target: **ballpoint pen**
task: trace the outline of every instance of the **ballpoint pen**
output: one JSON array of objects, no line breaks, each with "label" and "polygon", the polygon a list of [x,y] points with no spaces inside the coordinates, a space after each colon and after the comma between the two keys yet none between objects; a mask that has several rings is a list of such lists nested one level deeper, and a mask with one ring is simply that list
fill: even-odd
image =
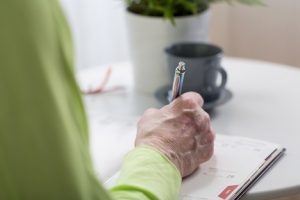
[{"label": "ballpoint pen", "polygon": [[173,82],[172,89],[172,93],[169,99],[170,102],[174,100],[176,98],[181,95],[182,91],[182,87],[184,78],[185,71],[186,71],[185,67],[185,63],[181,61],[180,61],[177,67],[176,66]]}]

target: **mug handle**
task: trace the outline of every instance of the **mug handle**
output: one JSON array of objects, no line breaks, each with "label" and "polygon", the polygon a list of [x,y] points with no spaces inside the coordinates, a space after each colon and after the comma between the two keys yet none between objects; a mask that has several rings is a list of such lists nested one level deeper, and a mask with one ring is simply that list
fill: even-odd
[{"label": "mug handle", "polygon": [[[218,93],[224,88],[227,82],[227,74],[225,70],[220,66],[221,67],[209,69],[209,71],[213,71],[215,70],[219,73],[221,74],[221,84],[219,86],[215,87],[212,88],[209,84],[207,84],[206,91],[211,94]],[[206,77],[209,78],[209,76]]]}]

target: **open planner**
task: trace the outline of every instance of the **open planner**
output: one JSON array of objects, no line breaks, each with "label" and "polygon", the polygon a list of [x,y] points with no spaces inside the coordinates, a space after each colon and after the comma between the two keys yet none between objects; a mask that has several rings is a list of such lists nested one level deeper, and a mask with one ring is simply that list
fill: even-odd
[{"label": "open planner", "polygon": [[[283,155],[285,149],[279,145],[259,140],[242,137],[216,134],[216,136],[214,156],[208,161],[204,163],[191,175],[183,180],[179,198],[181,200],[233,200],[240,199],[250,187],[252,185]],[[110,187],[114,185],[119,174],[116,174],[105,183],[106,187]]]}]

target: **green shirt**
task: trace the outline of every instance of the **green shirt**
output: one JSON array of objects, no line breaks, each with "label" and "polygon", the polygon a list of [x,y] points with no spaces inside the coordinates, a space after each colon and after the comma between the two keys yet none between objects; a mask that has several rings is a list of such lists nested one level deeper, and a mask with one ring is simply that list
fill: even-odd
[{"label": "green shirt", "polygon": [[181,178],[175,166],[165,157],[160,153],[153,149],[142,147],[135,149],[126,156],[117,185],[110,191],[106,191],[98,181],[94,172],[88,146],[88,130],[86,118],[80,92],[74,79],[72,45],[70,34],[66,21],[56,0],[0,0],[0,200],[41,200],[113,199],[153,199],[170,200],[177,199]]}]

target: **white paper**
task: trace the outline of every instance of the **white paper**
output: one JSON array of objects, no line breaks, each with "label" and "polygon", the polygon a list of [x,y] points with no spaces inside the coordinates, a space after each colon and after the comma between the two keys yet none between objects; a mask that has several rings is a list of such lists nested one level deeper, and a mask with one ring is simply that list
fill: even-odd
[{"label": "white paper", "polygon": [[[208,161],[202,164],[197,171],[190,176],[184,179],[180,193],[179,199],[184,200],[231,200],[240,188],[246,185],[247,181],[253,178],[253,177],[266,162],[266,160],[276,149],[280,149],[279,145],[258,140],[242,137],[229,136],[217,134],[215,142],[215,149],[213,157]],[[92,136],[91,145],[94,153],[99,148],[109,150],[106,152],[114,152],[114,155],[105,153],[99,149],[99,152],[103,153],[102,158],[103,163],[97,163],[95,164],[104,171],[109,171],[109,177],[112,177],[104,184],[108,188],[113,187],[119,174],[115,174],[121,165],[122,158],[133,146],[135,135],[137,119],[111,116],[102,116],[97,113],[93,117],[94,121],[91,122]],[[99,156],[99,154],[93,154],[93,157]],[[102,165],[104,163],[110,163],[110,165]],[[113,162],[115,168],[110,167]],[[114,147],[112,144],[118,144]],[[110,168],[102,168],[106,166]],[[104,177],[105,181],[108,177]]]},{"label": "white paper", "polygon": [[[213,157],[207,162],[202,164],[197,171],[190,176],[184,179],[180,193],[179,199],[184,200],[229,200],[234,199],[234,196],[239,189],[247,184],[248,182],[264,164],[266,160],[276,149],[281,149],[278,145],[258,140],[255,140],[247,138],[222,135],[218,134],[215,143],[215,152]],[[106,188],[112,187],[115,183],[118,176],[118,172],[105,183]]]},{"label": "white paper", "polygon": [[278,148],[278,145],[252,139],[239,137],[221,135],[217,135],[215,143],[215,152],[213,157],[207,162],[201,165],[201,167],[191,176],[185,179],[184,179],[181,190],[181,199],[206,200],[229,199],[233,196],[238,189],[243,186],[260,167],[265,163],[265,159],[276,149]]}]

